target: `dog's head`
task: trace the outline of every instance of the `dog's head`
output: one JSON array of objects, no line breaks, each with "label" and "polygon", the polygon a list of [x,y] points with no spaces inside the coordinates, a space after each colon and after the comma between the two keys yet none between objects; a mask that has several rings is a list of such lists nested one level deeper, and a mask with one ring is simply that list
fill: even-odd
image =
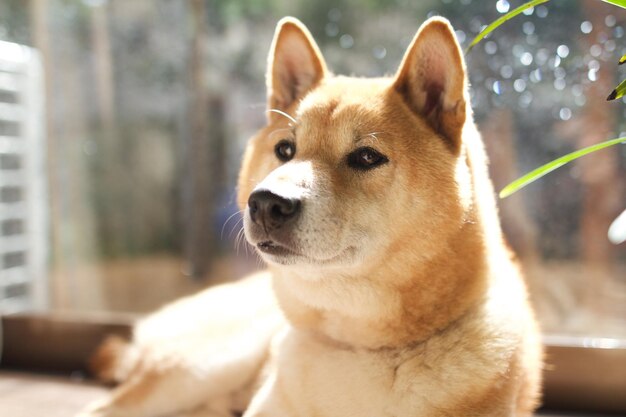
[{"label": "dog's head", "polygon": [[244,225],[247,239],[270,265],[310,269],[312,276],[336,267],[346,271],[383,263],[410,247],[407,255],[419,260],[432,256],[464,222],[471,202],[470,179],[462,145],[463,130],[468,117],[467,84],[462,54],[449,22],[439,18],[431,19],[422,25],[409,48],[395,77],[375,79],[341,77],[330,74],[318,48],[306,28],[295,19],[287,18],[279,22],[270,51],[267,77],[268,95],[268,123],[249,143],[240,175],[238,199],[244,210]]}]

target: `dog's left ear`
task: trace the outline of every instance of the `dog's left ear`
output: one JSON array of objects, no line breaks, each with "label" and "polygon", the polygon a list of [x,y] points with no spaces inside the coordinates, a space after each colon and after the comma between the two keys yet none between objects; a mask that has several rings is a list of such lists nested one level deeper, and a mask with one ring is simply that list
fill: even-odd
[{"label": "dog's left ear", "polygon": [[436,17],[428,20],[421,26],[406,53],[404,57],[394,83],[394,88],[401,94],[408,105],[413,111],[427,119],[433,128],[447,139],[452,144],[454,149],[459,149],[461,138],[461,133],[466,117],[467,84],[465,67],[461,50],[450,23],[445,19]]},{"label": "dog's left ear", "polygon": [[[327,70],[326,65],[319,49],[306,27],[298,19],[287,17],[278,22],[268,59],[268,71],[266,76],[268,96],[268,108],[287,112],[289,108],[296,100],[300,99],[325,77]],[[275,118],[281,116],[271,112],[268,115],[270,122]]]}]

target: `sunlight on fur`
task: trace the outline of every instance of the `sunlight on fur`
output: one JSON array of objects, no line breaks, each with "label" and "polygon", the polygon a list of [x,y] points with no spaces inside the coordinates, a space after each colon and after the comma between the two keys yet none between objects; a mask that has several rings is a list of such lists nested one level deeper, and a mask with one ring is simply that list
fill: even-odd
[{"label": "sunlight on fur", "polygon": [[472,119],[464,59],[451,26],[444,18],[431,18],[420,27],[394,77],[374,79],[333,76],[308,30],[294,17],[279,21],[269,55],[267,124],[248,142],[237,187],[246,238],[267,264],[267,270],[233,284],[220,286],[172,303],[137,324],[132,342],[110,339],[99,350],[91,363],[100,377],[120,383],[108,397],[84,410],[80,417],[233,416],[242,412],[245,417],[310,416],[333,417],[468,417],[473,416],[530,417],[539,403],[542,354],[537,328],[520,271],[503,241],[482,142]]}]

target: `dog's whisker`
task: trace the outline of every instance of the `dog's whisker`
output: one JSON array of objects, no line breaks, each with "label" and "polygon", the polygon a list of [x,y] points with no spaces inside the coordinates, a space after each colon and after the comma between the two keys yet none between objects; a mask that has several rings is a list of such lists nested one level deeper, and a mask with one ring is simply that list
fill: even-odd
[{"label": "dog's whisker", "polygon": [[239,253],[240,241],[241,233],[243,229],[239,229],[235,238],[235,247],[237,255],[239,255]]},{"label": "dog's whisker", "polygon": [[239,236],[239,232],[235,240],[235,247],[236,255],[239,256],[239,249],[240,245]]},{"label": "dog's whisker", "polygon": [[[236,222],[228,236],[229,239],[231,239],[233,234],[242,224],[244,220],[243,217]],[[240,229],[243,230],[243,228]]]},{"label": "dog's whisker", "polygon": [[287,118],[292,122],[295,124],[297,124],[297,120],[285,112],[277,109],[269,109],[265,112],[269,113],[271,113],[270,112],[279,114]]},{"label": "dog's whisker", "polygon": [[264,265],[263,261],[259,254],[255,252],[255,255],[256,265],[258,268],[262,268]]},{"label": "dog's whisker", "polygon": [[225,228],[230,220],[236,216],[236,215],[244,213],[243,212],[243,210],[240,210],[234,213],[226,219],[221,229],[220,238],[220,240],[223,240],[223,236]]},{"label": "dog's whisker", "polygon": [[272,138],[278,133],[286,131],[290,133],[292,132],[292,128],[278,128],[280,129],[276,129],[269,133],[267,137],[270,138]]},{"label": "dog's whisker", "polygon": [[376,135],[385,134],[385,132],[379,131],[375,131],[377,132],[372,132],[362,135],[358,138],[358,140],[362,140],[367,138],[371,138],[375,140],[376,141],[380,141],[379,137]]},{"label": "dog's whisker", "polygon": [[249,250],[248,252],[249,243],[245,238],[245,236],[244,235],[243,243],[246,256],[247,257],[249,257]]},{"label": "dog's whisker", "polygon": [[248,242],[245,238],[245,232],[243,226],[239,231],[236,238],[236,250],[238,257],[239,255],[240,249],[242,244],[243,244],[247,255],[247,247],[244,245]]}]

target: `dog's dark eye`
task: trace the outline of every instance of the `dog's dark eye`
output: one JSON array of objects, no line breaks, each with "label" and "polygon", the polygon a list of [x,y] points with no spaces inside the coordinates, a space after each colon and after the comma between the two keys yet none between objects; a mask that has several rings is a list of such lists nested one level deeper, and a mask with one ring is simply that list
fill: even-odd
[{"label": "dog's dark eye", "polygon": [[349,166],[354,169],[361,170],[368,170],[376,167],[388,162],[388,159],[383,155],[377,151],[369,147],[363,147],[357,149],[348,155],[347,160]]},{"label": "dog's dark eye", "polygon": [[288,140],[280,140],[275,147],[275,153],[278,159],[284,162],[291,160],[294,156],[296,151],[294,143]]}]

